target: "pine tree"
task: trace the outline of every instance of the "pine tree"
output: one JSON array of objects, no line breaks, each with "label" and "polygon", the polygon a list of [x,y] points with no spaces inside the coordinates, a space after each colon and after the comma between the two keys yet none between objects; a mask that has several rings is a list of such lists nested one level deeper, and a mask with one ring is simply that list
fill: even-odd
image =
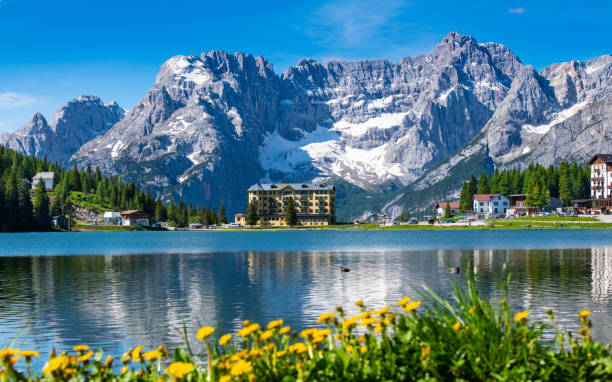
[{"label": "pine tree", "polygon": [[470,209],[470,205],[469,207],[466,202],[467,182],[464,180],[460,194],[459,204],[459,208],[461,212],[467,211]]},{"label": "pine tree", "polygon": [[287,206],[286,206],[284,219],[286,224],[292,227],[297,225],[297,216],[295,208],[295,204],[293,198],[289,197],[287,201]]},{"label": "pine tree", "polygon": [[257,224],[257,207],[255,201],[251,201],[248,205],[247,209],[246,220],[246,224],[250,226],[253,226]]},{"label": "pine tree", "polygon": [[451,210],[449,202],[447,202],[445,208],[445,218],[447,219],[451,217]]},{"label": "pine tree", "polygon": [[34,195],[34,219],[36,223],[37,229],[45,231],[49,230],[50,224],[50,216],[49,199],[43,182],[39,181],[38,185],[36,187]]},{"label": "pine tree", "polygon": [[477,194],[489,194],[490,192],[489,180],[487,175],[483,172],[480,177],[478,183],[477,190]]},{"label": "pine tree", "polygon": [[33,205],[32,201],[30,197],[30,184],[22,179],[18,184],[19,195],[20,223],[21,229],[24,231],[30,231],[37,228],[34,220],[33,211]]},{"label": "pine tree", "polygon": [[70,187],[71,191],[80,191],[82,190],[80,177],[79,172],[75,163],[72,170],[71,170],[69,179],[70,183]]},{"label": "pine tree", "polygon": [[228,223],[228,219],[227,218],[225,209],[222,203],[219,209],[219,219],[221,223],[226,224]]}]

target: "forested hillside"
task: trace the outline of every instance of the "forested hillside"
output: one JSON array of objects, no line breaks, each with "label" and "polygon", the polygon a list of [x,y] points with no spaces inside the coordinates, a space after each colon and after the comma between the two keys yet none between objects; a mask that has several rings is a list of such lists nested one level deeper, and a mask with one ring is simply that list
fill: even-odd
[{"label": "forested hillside", "polygon": [[[135,209],[144,211],[150,214],[154,220],[168,220],[171,225],[180,227],[195,221],[210,224],[226,222],[225,211],[221,208],[218,215],[215,210],[186,205],[185,202],[165,204],[160,200],[155,200],[151,193],[140,191],[134,183],[123,182],[119,176],[103,176],[97,168],[93,170],[89,166],[83,170],[78,170],[76,166],[68,170],[55,163],[49,163],[45,158],[41,160],[30,156],[24,156],[12,150],[0,146],[0,232],[50,231],[50,216],[61,214],[73,220],[75,207],[80,206],[99,213],[103,211]],[[47,191],[41,183],[33,191],[31,185],[33,176],[39,172],[54,172],[53,191]]]},{"label": "forested hillside", "polygon": [[474,194],[502,194],[507,197],[514,194],[527,194],[527,203],[531,206],[545,206],[551,197],[560,198],[564,206],[569,206],[572,199],[590,198],[590,169],[589,165],[581,166],[575,162],[571,163],[564,161],[557,167],[552,166],[545,167],[541,165],[532,163],[524,169],[518,168],[505,169],[500,171],[496,168],[490,178],[486,173],[482,173],[478,179],[473,173],[468,181],[464,181],[460,196],[460,206],[462,211],[471,211]]}]

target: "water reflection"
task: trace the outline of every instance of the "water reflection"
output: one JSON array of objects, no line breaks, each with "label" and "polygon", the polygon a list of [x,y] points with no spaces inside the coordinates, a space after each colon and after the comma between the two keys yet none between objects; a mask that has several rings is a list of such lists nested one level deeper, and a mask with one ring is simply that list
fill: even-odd
[{"label": "water reflection", "polygon": [[[546,319],[545,308],[554,309],[561,325],[565,329],[577,329],[576,313],[581,309],[592,309],[596,338],[612,343],[612,311],[609,298],[612,280],[612,255],[609,247],[588,249],[529,250],[458,250],[343,252],[228,252],[197,254],[107,255],[39,257],[0,257],[0,346],[7,345],[23,326],[29,330],[19,338],[20,347],[41,349],[48,352],[51,348],[66,349],[80,343],[87,343],[117,354],[131,346],[182,345],[182,340],[178,332],[185,323],[192,336],[199,325],[210,324],[227,331],[237,331],[241,321],[247,319],[263,323],[280,317],[297,330],[313,322],[318,315],[341,304],[356,313],[353,302],[361,298],[372,308],[390,304],[407,295],[416,296],[416,289],[425,284],[446,298],[451,294],[451,281],[461,281],[465,273],[457,275],[448,273],[447,267],[459,266],[464,270],[472,270],[484,295],[496,299],[504,297],[499,288],[505,263],[512,275],[509,287],[510,301],[514,309],[531,309],[530,317]],[[339,273],[339,266],[351,268],[349,273]]]}]

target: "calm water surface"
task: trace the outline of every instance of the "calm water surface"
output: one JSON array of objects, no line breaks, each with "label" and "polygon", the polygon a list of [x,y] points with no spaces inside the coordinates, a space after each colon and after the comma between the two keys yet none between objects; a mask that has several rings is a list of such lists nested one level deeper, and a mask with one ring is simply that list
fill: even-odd
[{"label": "calm water surface", "polygon": [[[594,334],[597,339],[612,343],[612,232],[603,230],[583,231],[381,231],[352,232],[330,230],[301,232],[162,232],[0,234],[0,348],[16,341],[20,348],[35,348],[47,352],[54,347],[60,351],[84,342],[117,355],[133,346],[181,345],[183,341],[177,332],[185,322],[192,340],[198,327],[205,324],[221,327],[226,332],[236,331],[244,319],[263,323],[280,318],[297,330],[314,322],[317,316],[341,304],[353,310],[352,302],[362,298],[371,308],[390,304],[407,295],[416,296],[416,291],[424,284],[446,297],[450,296],[451,281],[461,281],[463,276],[447,273],[447,267],[456,266],[475,271],[483,295],[496,299],[500,297],[499,285],[503,277],[503,265],[507,264],[512,276],[510,288],[513,309],[531,309],[530,317],[546,319],[545,308],[553,308],[564,329],[577,329],[576,313],[581,309],[593,310]],[[350,273],[338,273],[338,266],[350,267]]]}]

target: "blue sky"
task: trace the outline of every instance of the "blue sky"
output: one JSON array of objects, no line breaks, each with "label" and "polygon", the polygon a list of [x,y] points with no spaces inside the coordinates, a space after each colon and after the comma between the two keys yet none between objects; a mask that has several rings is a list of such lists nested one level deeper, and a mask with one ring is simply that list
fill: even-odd
[{"label": "blue sky", "polygon": [[26,123],[34,112],[41,111],[50,120],[61,104],[82,94],[96,94],[106,102],[114,99],[123,107],[130,108],[143,96],[153,83],[159,67],[169,57],[179,54],[196,54],[215,49],[246,52],[267,57],[279,74],[305,56],[323,61],[335,59],[386,58],[396,62],[401,57],[421,54],[431,50],[450,30],[473,36],[480,42],[494,41],[505,44],[526,63],[540,69],[552,63],[574,59],[585,60],[612,52],[612,34],[609,27],[612,1],[525,1],[404,1],[400,0],[258,1],[104,0],[0,0],[0,132],[11,132]]}]

